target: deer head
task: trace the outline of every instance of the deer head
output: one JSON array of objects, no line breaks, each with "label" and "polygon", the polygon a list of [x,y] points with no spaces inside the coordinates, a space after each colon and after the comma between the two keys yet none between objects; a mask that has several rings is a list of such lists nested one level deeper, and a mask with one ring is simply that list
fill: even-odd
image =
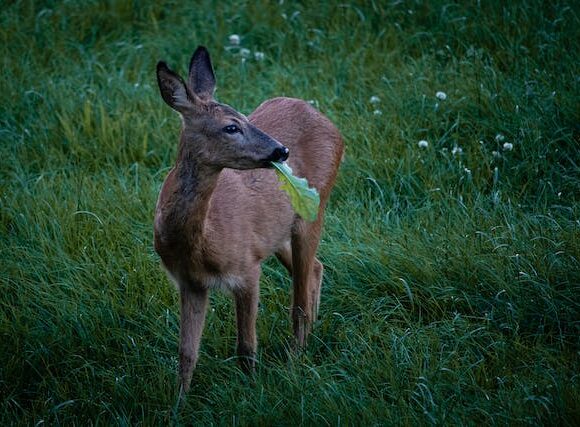
[{"label": "deer head", "polygon": [[216,82],[209,54],[205,47],[199,46],[190,60],[188,84],[162,61],[157,64],[157,78],[162,98],[170,107],[179,112],[182,118],[182,129],[180,155],[194,160],[198,165],[218,169],[226,168],[241,169],[250,169],[268,167],[271,161],[282,162],[288,158],[289,149],[251,124],[245,116],[229,106],[218,102],[214,98]]}]

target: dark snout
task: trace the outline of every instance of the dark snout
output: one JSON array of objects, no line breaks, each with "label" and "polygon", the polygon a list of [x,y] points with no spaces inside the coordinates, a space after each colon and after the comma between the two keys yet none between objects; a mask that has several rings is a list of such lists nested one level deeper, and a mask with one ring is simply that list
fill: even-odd
[{"label": "dark snout", "polygon": [[273,151],[271,155],[267,158],[267,161],[278,162],[283,162],[287,160],[289,155],[289,150],[286,146],[282,146],[280,147],[276,147]]},{"label": "dark snout", "polygon": [[271,162],[283,162],[289,158],[289,149],[278,141],[254,126],[250,126],[252,138],[255,147],[255,152],[260,155],[260,162],[262,166],[267,168],[271,167]]}]

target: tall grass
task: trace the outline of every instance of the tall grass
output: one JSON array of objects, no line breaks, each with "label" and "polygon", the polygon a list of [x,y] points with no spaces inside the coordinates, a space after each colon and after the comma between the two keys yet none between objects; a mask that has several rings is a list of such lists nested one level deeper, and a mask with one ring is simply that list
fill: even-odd
[{"label": "tall grass", "polygon": [[[0,13],[0,190],[0,421],[4,424],[156,424],[306,425],[541,424],[578,425],[580,418],[580,204],[580,98],[580,7],[572,1],[459,2],[230,2],[112,1],[7,2]],[[218,78],[218,98],[247,113],[268,97],[283,95],[308,99],[336,123],[346,140],[346,156],[329,207],[319,254],[326,267],[320,319],[304,354],[290,352],[289,280],[277,262],[269,260],[264,269],[258,325],[259,368],[255,377],[244,377],[234,361],[235,331],[231,299],[221,294],[213,294],[192,391],[182,408],[176,405],[177,295],[164,277],[152,247],[152,214],[159,188],[175,157],[179,120],[160,100],[153,73],[156,60],[163,59],[182,72],[197,44],[209,46]],[[227,41],[230,34],[237,33],[251,54],[246,60]],[[254,51],[264,52],[264,60],[255,60]]]}]

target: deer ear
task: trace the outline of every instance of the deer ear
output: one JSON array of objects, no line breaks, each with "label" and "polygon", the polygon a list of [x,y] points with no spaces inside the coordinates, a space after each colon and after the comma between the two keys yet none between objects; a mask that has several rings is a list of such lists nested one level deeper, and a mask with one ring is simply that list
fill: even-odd
[{"label": "deer ear", "polygon": [[209,53],[205,47],[199,46],[193,54],[190,62],[188,84],[194,94],[203,100],[211,100],[215,91],[216,81],[211,62]]},{"label": "deer ear", "polygon": [[185,83],[181,77],[170,69],[165,62],[161,61],[157,63],[157,78],[162,98],[171,107],[179,112],[183,112],[192,108],[193,107],[193,103],[189,96]]}]

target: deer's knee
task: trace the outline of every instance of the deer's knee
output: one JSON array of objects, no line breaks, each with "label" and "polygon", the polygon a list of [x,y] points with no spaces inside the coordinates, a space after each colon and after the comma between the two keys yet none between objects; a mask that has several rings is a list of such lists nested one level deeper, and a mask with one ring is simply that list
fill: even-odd
[{"label": "deer's knee", "polygon": [[195,368],[196,360],[195,356],[181,350],[180,349],[179,356],[179,380],[180,384],[181,392],[187,392],[189,389],[191,381],[194,368]]},{"label": "deer's knee", "polygon": [[179,353],[179,370],[182,375],[187,375],[191,376],[191,373],[195,367],[196,363],[196,356],[187,352],[181,351]]}]

